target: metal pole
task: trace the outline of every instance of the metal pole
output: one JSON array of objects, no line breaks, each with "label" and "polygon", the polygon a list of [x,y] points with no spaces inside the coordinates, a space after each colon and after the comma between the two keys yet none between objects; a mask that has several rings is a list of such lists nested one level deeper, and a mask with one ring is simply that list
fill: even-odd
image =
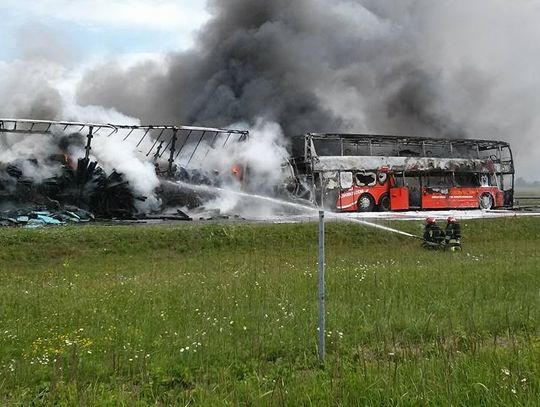
[{"label": "metal pole", "polygon": [[87,143],[85,147],[85,159],[88,160],[89,158],[91,147],[91,141],[93,137],[93,126],[89,126],[89,132],[87,136]]},{"label": "metal pole", "polygon": [[319,211],[319,332],[318,330],[319,338],[319,345],[318,354],[320,363],[325,363],[325,239],[324,216],[324,211]]},{"label": "metal pole", "polygon": [[168,162],[168,171],[167,173],[169,178],[173,178],[173,173],[174,158],[175,150],[177,139],[177,133],[178,129],[174,128],[173,131],[170,148],[170,156]]}]

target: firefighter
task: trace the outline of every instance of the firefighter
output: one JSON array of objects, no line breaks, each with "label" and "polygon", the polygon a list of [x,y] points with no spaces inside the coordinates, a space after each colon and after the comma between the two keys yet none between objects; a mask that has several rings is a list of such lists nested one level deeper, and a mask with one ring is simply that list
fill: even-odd
[{"label": "firefighter", "polygon": [[455,250],[457,248],[461,248],[461,228],[455,217],[451,216],[447,218],[447,225],[445,231],[445,243],[451,250]]},{"label": "firefighter", "polygon": [[423,239],[424,239],[423,246],[427,248],[437,248],[442,247],[444,240],[444,234],[440,227],[436,223],[435,219],[432,217],[427,217],[425,223]]}]

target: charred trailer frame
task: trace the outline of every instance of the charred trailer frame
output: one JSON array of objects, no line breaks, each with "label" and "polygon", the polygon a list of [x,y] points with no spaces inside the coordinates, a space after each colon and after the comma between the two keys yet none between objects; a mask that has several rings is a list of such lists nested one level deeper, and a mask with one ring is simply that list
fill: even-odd
[{"label": "charred trailer frame", "polygon": [[[135,212],[134,200],[146,198],[133,196],[127,183],[120,174],[115,171],[105,176],[104,171],[98,167],[96,162],[90,162],[92,149],[96,142],[100,142],[105,138],[115,137],[124,142],[132,144],[121,148],[133,148],[153,163],[156,173],[160,178],[176,180],[188,176],[190,181],[204,183],[208,181],[206,175],[193,166],[195,162],[204,163],[210,151],[222,149],[231,142],[243,142],[249,138],[249,131],[205,127],[166,125],[126,125],[62,121],[11,119],[0,119],[0,146],[8,145],[5,138],[12,134],[23,136],[36,135],[57,135],[59,140],[63,138],[76,138],[78,148],[83,151],[83,157],[77,157],[78,164],[68,164],[67,147],[65,152],[62,147],[58,146],[59,154],[65,158],[63,175],[54,180],[50,180],[51,185],[60,180],[63,188],[69,183],[70,204],[85,206],[89,202],[85,202],[89,183],[97,184],[111,193],[117,202],[108,202],[101,211],[105,217],[115,217],[124,213],[129,216]],[[7,177],[21,185],[23,181],[11,163],[5,163]],[[7,195],[2,193],[2,178],[0,177],[0,201],[6,200]],[[0,163],[0,176],[2,175],[2,163]],[[44,193],[46,199],[49,188]],[[75,194],[73,188],[78,189]]]},{"label": "charred trailer frame", "polygon": [[231,141],[246,141],[249,137],[249,131],[204,127],[168,125],[131,125],[107,124],[61,121],[10,119],[0,119],[0,134],[14,133],[23,134],[80,134],[86,138],[85,153],[85,159],[89,159],[92,148],[92,140],[99,135],[120,137],[123,141],[136,138],[136,148],[140,147],[145,139],[151,138],[151,146],[144,151],[146,157],[152,157],[156,163],[162,157],[167,159],[167,167],[165,171],[160,171],[160,175],[173,176],[175,160],[183,159],[183,166],[188,167],[194,158],[199,154],[207,155],[211,149],[219,146],[224,147]]},{"label": "charred trailer frame", "polygon": [[[372,210],[376,207],[382,210],[402,210],[411,207],[418,209],[481,207],[488,209],[492,207],[511,208],[513,203],[515,173],[512,152],[508,142],[474,139],[449,139],[362,134],[330,134],[308,133],[294,139],[291,163],[297,174],[298,182],[309,186],[312,201],[335,210],[351,210],[340,206],[339,198],[347,192],[355,198],[359,198],[357,193],[366,195],[363,208],[357,207],[361,202],[349,206],[356,210]],[[405,187],[405,177],[418,177],[417,187],[421,195],[415,205],[391,205],[391,187]],[[481,202],[476,196],[468,199],[466,194],[456,195],[464,191],[458,181],[477,178],[478,184],[492,187],[483,191],[484,198],[491,196],[492,202]],[[440,177],[449,184],[436,188],[428,184],[429,178]],[[375,178],[371,184],[356,180],[357,174],[369,174]],[[374,197],[371,193],[374,186],[379,186],[379,194]],[[473,186],[469,185],[468,193],[474,193]],[[378,199],[384,196],[383,203]]]}]

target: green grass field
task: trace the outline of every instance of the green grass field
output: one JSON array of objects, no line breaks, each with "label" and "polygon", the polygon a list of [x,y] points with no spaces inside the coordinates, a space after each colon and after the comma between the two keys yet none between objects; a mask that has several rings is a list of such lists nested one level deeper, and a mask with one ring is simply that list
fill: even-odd
[{"label": "green grass field", "polygon": [[[317,360],[317,224],[273,225],[203,225],[151,227],[66,227],[37,230],[0,230],[0,404],[5,405],[291,405],[333,406],[340,405],[500,405],[538,405],[540,394],[540,218],[511,218],[463,222],[464,249],[461,253],[423,251],[416,240],[357,225],[331,223],[327,225],[327,364],[321,367]],[[402,222],[389,225],[421,234],[421,222]]]}]

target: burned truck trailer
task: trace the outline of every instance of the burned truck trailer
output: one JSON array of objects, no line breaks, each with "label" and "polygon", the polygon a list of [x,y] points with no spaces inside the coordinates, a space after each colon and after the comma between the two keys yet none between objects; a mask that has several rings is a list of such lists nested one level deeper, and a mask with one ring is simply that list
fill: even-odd
[{"label": "burned truck trailer", "polygon": [[[202,197],[192,191],[172,186],[167,181],[211,185],[221,182],[222,178],[238,176],[239,170],[226,160],[229,145],[248,140],[248,131],[201,127],[170,125],[123,125],[104,123],[9,119],[0,119],[0,207],[9,209],[33,206],[74,206],[89,211],[102,218],[130,218],[139,213],[139,204],[147,199],[135,185],[138,175],[149,177],[148,172],[156,174],[160,184],[157,190],[144,191],[157,196],[161,208],[152,207],[152,211],[158,211],[166,206],[198,206]],[[126,161],[127,155],[138,168],[133,170]],[[123,159],[122,172],[116,171]],[[221,164],[223,168],[213,168],[213,164]]]},{"label": "burned truck trailer", "polygon": [[297,174],[297,181],[310,191],[311,200],[318,204],[336,211],[350,212],[354,211],[365,212],[373,211],[469,208],[491,209],[512,207],[514,187],[514,166],[512,152],[509,144],[501,141],[470,139],[449,139],[360,134],[327,134],[309,133],[294,139],[291,163]]}]

